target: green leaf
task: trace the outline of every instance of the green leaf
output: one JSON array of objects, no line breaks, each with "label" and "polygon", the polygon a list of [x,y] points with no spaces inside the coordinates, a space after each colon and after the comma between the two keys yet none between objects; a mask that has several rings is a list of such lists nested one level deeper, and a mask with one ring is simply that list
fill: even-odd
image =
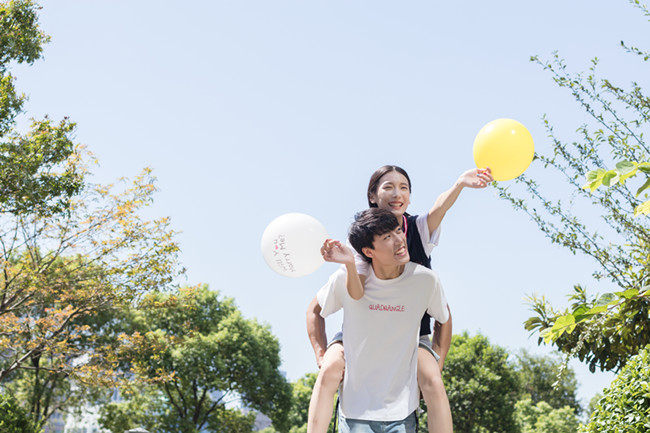
[{"label": "green leaf", "polygon": [[592,315],[588,314],[589,308],[586,304],[582,304],[574,310],[572,314],[573,314],[576,323],[578,323],[591,316]]},{"label": "green leaf", "polygon": [[650,187],[650,178],[648,179],[647,179],[645,183],[638,189],[636,193],[636,197],[637,197],[646,189]]},{"label": "green leaf", "polygon": [[593,315],[601,313],[606,311],[607,310],[607,306],[596,306],[592,308],[585,314]]},{"label": "green leaf", "polygon": [[552,328],[546,328],[540,332],[540,336],[545,340],[543,341],[547,344],[551,343],[555,334],[552,330]]},{"label": "green leaf", "polygon": [[650,200],[648,200],[643,203],[635,208],[634,212],[634,216],[635,216],[642,215],[640,214],[646,215],[650,214]]},{"label": "green leaf", "polygon": [[573,323],[575,323],[575,319],[573,315],[569,314],[570,315],[566,315],[558,317],[553,327],[553,328],[557,329],[558,328],[567,326]]},{"label": "green leaf", "polygon": [[617,164],[617,171],[618,169],[620,175],[619,178],[619,183],[624,184],[627,179],[636,175],[638,170],[637,169],[637,164],[633,162],[631,162],[632,166],[633,166],[632,170],[628,170],[627,167],[622,167],[620,170],[618,165],[622,163]]},{"label": "green leaf", "polygon": [[634,289],[630,289],[620,292],[615,292],[614,294],[620,297],[622,297],[626,299],[630,299],[638,295],[640,290],[632,288]]},{"label": "green leaf", "polygon": [[602,175],[599,176],[600,172],[605,170],[601,169],[598,169],[596,170],[592,170],[588,172],[587,171],[586,177],[588,182],[590,183],[596,180],[600,177],[602,177]]},{"label": "green leaf", "polygon": [[610,186],[615,185],[618,181],[618,173],[614,170],[609,170],[603,175],[602,180],[602,184],[606,186]]},{"label": "green leaf", "polygon": [[597,306],[607,306],[614,303],[618,301],[613,293],[605,293],[597,300],[596,305]]},{"label": "green leaf", "polygon": [[641,289],[642,292],[640,296],[645,296],[643,297],[650,296],[650,285],[647,286],[645,286],[642,288]]},{"label": "green leaf", "polygon": [[569,315],[561,316],[557,318],[551,330],[556,336],[555,338],[559,337],[565,332],[571,333],[575,327],[575,320],[574,315],[570,314]]},{"label": "green leaf", "polygon": [[616,164],[616,169],[620,175],[627,175],[635,171],[636,171],[636,164],[632,162],[628,161],[622,161]]},{"label": "green leaf", "polygon": [[638,169],[642,171],[647,174],[650,174],[650,162],[643,162],[638,164]]},{"label": "green leaf", "polygon": [[607,171],[599,167],[599,169],[590,171],[587,174],[587,183],[581,188],[588,189],[592,192],[596,190],[602,183],[603,177]]}]

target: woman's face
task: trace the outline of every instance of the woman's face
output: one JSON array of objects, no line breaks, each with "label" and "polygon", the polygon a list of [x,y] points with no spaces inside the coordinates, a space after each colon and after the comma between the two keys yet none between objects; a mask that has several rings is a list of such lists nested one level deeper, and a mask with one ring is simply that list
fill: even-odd
[{"label": "woman's face", "polygon": [[377,204],[377,207],[387,209],[393,212],[393,214],[401,220],[401,216],[405,213],[410,203],[410,189],[408,181],[406,177],[397,171],[390,171],[380,178],[376,192],[372,194],[370,199],[371,203]]}]

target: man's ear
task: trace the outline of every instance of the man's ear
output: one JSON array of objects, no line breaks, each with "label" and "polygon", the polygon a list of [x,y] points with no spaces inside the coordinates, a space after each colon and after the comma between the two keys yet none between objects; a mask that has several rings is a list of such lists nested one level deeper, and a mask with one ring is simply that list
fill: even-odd
[{"label": "man's ear", "polygon": [[364,247],[363,249],[362,247],[362,253],[366,256],[371,259],[374,257],[374,251],[373,249],[368,247]]}]

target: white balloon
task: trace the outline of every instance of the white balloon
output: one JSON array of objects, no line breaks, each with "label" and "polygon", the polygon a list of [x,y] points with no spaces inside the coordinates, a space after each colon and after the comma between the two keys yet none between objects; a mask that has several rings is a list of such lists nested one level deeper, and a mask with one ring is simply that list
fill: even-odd
[{"label": "white balloon", "polygon": [[269,224],[262,235],[261,248],[264,259],[271,269],[282,275],[290,277],[299,277],[307,275],[317,270],[324,262],[320,252],[321,246],[328,237],[325,227],[316,219],[308,215],[300,213],[289,213],[278,217]]}]

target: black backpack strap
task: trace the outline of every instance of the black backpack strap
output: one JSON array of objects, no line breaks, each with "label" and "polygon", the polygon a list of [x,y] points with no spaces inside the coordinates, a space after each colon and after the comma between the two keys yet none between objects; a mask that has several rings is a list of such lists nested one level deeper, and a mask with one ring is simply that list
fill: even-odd
[{"label": "black backpack strap", "polygon": [[332,431],[332,433],[336,433],[337,431],[337,426],[339,414],[339,397],[337,396],[334,413],[335,416],[334,423]]}]

